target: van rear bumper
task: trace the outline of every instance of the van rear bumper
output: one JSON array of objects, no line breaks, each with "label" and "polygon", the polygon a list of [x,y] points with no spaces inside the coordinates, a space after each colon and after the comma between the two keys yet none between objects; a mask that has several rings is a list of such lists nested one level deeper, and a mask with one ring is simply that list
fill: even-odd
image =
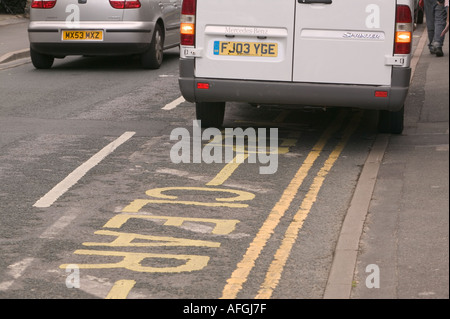
[{"label": "van rear bumper", "polygon": [[[393,67],[392,86],[349,85],[293,82],[280,82],[228,79],[194,78],[194,59],[181,59],[179,84],[182,95],[188,102],[245,102],[257,104],[269,104],[288,105],[334,107],[351,107],[355,108],[397,111],[402,108],[408,92],[411,73],[411,68]],[[197,89],[197,83],[209,83],[209,89]],[[375,93],[379,91],[387,92],[387,97],[377,97]]]}]

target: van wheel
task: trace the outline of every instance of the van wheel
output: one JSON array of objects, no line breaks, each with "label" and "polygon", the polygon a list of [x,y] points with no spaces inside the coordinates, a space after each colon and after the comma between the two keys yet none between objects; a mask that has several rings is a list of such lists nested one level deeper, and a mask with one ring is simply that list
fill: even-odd
[{"label": "van wheel", "polygon": [[225,110],[225,102],[196,102],[196,118],[201,121],[201,127],[221,127],[223,123]]},{"label": "van wheel", "polygon": [[394,112],[383,110],[379,112],[378,130],[380,133],[401,134],[403,130],[404,126],[404,106],[398,111],[394,111]]},{"label": "van wheel", "polygon": [[149,69],[159,69],[162,64],[163,58],[164,38],[162,30],[158,23],[155,28],[152,41],[148,50],[141,55],[141,63],[144,68]]},{"label": "van wheel", "polygon": [[424,12],[422,10],[418,9],[417,22],[415,23],[419,24],[423,24],[424,14]]},{"label": "van wheel", "polygon": [[54,57],[52,56],[39,53],[32,49],[30,49],[30,55],[33,66],[37,69],[47,69],[51,68],[54,62]]}]

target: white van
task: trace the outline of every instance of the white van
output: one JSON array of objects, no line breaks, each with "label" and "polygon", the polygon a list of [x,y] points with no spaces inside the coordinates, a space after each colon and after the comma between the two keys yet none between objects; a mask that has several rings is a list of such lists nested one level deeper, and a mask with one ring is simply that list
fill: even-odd
[{"label": "white van", "polygon": [[245,102],[261,105],[268,104],[331,107],[349,107],[380,110],[380,131],[399,134],[403,129],[404,102],[409,88],[411,72],[410,65],[413,27],[413,0],[184,0],[182,10],[180,70],[179,84],[183,97],[188,101],[196,103],[197,118],[202,121],[202,126],[222,126],[226,102]]}]

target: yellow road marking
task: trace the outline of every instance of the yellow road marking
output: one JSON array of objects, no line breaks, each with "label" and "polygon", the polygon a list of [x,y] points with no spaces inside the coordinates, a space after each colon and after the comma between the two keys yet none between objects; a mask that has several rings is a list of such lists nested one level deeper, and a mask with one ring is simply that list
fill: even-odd
[{"label": "yellow road marking", "polygon": [[117,280],[114,285],[108,294],[106,298],[107,299],[126,299],[130,291],[134,286],[137,282],[133,280]]},{"label": "yellow road marking", "polygon": [[327,128],[313,148],[283,193],[280,199],[273,208],[251,244],[248,248],[242,260],[238,263],[237,267],[232,274],[223,290],[221,299],[232,299],[236,297],[243,285],[247,280],[248,276],[261,252],[290,205],[311,168],[325,146],[332,134],[340,128],[345,116],[345,112],[340,112],[333,124]]},{"label": "yellow road marking", "polygon": [[[252,200],[255,196],[254,194],[239,190],[222,189],[218,188],[194,187],[168,187],[164,188],[160,188],[148,190],[146,193],[149,197],[162,198],[157,200],[151,199],[137,199],[130,203],[129,205],[122,209],[122,212],[129,213],[137,213],[145,206],[149,204],[171,204],[194,205],[198,206],[221,207],[244,208],[248,207],[248,204],[232,203],[238,201],[245,201]],[[163,191],[188,190],[211,193],[217,192],[233,194],[237,196],[225,198],[221,197],[216,198],[216,202],[204,202],[180,200],[175,200],[179,197],[162,194]]]},{"label": "yellow road marking", "polygon": [[240,222],[239,220],[222,219],[202,218],[181,217],[171,216],[140,215],[136,214],[118,214],[111,218],[103,227],[106,228],[120,228],[130,219],[159,219],[166,220],[163,225],[166,226],[175,226],[180,227],[184,222],[207,223],[211,223],[215,225],[211,233],[217,235],[224,235],[229,234],[235,230],[236,224]]},{"label": "yellow road marking", "polygon": [[[339,128],[343,118],[343,113],[341,113],[337,120],[330,128],[326,130],[321,139],[315,146],[305,161],[307,168],[301,169],[298,171],[302,174],[296,174],[298,185],[297,189],[286,189],[285,192],[288,198],[281,198],[279,202],[280,207],[286,206],[285,212],[290,205],[290,203],[294,197],[312,165],[319,155],[332,133]],[[249,157],[248,151],[240,162],[237,162],[237,157],[230,163],[225,166],[213,180],[206,184],[208,186],[215,186],[222,185],[234,172],[243,161]],[[133,280],[119,280],[114,285],[106,298],[107,299],[125,299],[128,295],[130,291],[134,286],[136,282]],[[116,264],[83,265],[87,268],[102,268],[106,266],[106,268],[121,266],[125,266],[126,269],[129,265],[123,262],[130,256],[125,252],[123,261]],[[138,259],[132,261],[131,264],[134,268],[140,268],[132,270],[139,271],[152,271],[149,269],[143,269],[139,262],[139,257],[130,259]],[[74,253],[83,254],[101,254],[109,255],[109,253],[103,252],[94,253],[80,250],[80,251]],[[288,114],[287,112],[280,114],[278,121],[281,122]],[[296,143],[293,141],[286,141],[284,146],[292,146],[291,144]],[[169,256],[155,255],[155,257],[164,258],[164,257],[173,258],[177,258],[174,256]],[[278,224],[279,220],[284,213],[284,211],[281,216],[278,216],[278,221],[275,221],[275,226]],[[187,259],[194,257],[203,257],[201,256],[183,256]],[[173,269],[176,273],[180,269]],[[290,187],[293,184],[297,184],[291,181]],[[265,246],[265,242],[263,242],[261,247]],[[197,261],[192,264],[202,263]],[[259,253],[258,251],[255,259],[258,257]],[[223,291],[225,296],[226,287]],[[277,211],[275,208],[271,211]],[[152,270],[157,272],[156,268]],[[188,264],[193,261],[189,260]],[[190,267],[194,267],[191,264]]]},{"label": "yellow road marking", "polygon": [[284,238],[279,248],[274,256],[274,258],[266,274],[265,281],[261,286],[256,299],[266,299],[270,298],[274,290],[277,286],[281,277],[283,270],[291,252],[293,246],[297,239],[299,231],[302,227],[304,222],[317,198],[318,194],[329,171],[330,171],[343,150],[353,132],[356,128],[361,116],[361,113],[357,113],[352,119],[351,123],[347,126],[342,139],[331,153],[318,173],[315,178],[299,209],[295,215],[291,223],[285,233]]},{"label": "yellow road marking", "polygon": [[248,204],[230,203],[219,203],[221,202],[213,203],[209,203],[193,201],[186,201],[164,200],[152,200],[136,199],[121,211],[128,213],[134,213],[139,211],[145,206],[149,204],[169,204],[192,205],[196,206],[217,207],[223,207],[240,208],[244,208],[248,207]]},{"label": "yellow road marking", "polygon": [[[231,162],[227,163],[224,167],[211,181],[206,184],[208,186],[219,186],[226,182],[229,178],[235,171],[249,156],[251,152],[246,149],[244,154],[238,154]],[[278,147],[278,154],[285,154],[289,152],[289,147],[295,146],[297,139],[293,138],[283,139],[281,146],[282,147]],[[235,152],[237,148],[233,145],[223,145],[226,147],[232,147]]]},{"label": "yellow road marking", "polygon": [[[126,269],[131,271],[147,273],[175,273],[188,272],[200,270],[207,266],[210,256],[192,255],[162,254],[150,253],[141,253],[121,251],[80,250],[76,250],[73,254],[93,256],[103,256],[122,257],[121,261],[111,263],[91,264],[76,264],[81,269]],[[140,263],[147,259],[153,259],[151,258],[159,260],[178,260],[185,261],[185,264],[171,267],[160,267],[144,266]],[[69,265],[65,264],[60,266],[61,269],[66,269]]]},{"label": "yellow road marking", "polygon": [[256,196],[253,194],[245,191],[230,189],[215,188],[195,187],[165,187],[161,188],[157,188],[145,191],[147,196],[158,198],[174,200],[178,198],[178,196],[162,194],[164,193],[162,192],[179,190],[188,191],[194,191],[210,193],[229,193],[235,195],[234,197],[217,197],[216,201],[226,202],[245,201],[251,200]]},{"label": "yellow road marking", "polygon": [[288,110],[284,110],[274,119],[274,123],[283,123],[286,118],[286,117],[292,112]]},{"label": "yellow road marking", "polygon": [[[144,235],[133,233],[127,233],[104,230],[99,230],[93,234],[99,235],[112,236],[117,237],[111,242],[86,242],[82,244],[85,246],[96,246],[119,247],[152,247],[171,246],[178,247],[182,246],[205,247],[220,247],[220,243],[216,242],[173,237]],[[134,240],[139,240],[142,242],[134,242]]]},{"label": "yellow road marking", "polygon": [[[239,166],[242,163],[237,161],[237,155],[233,160],[226,165],[225,166],[211,181],[206,184],[208,186],[219,186],[223,184],[234,172]],[[246,153],[244,154],[239,155],[244,157],[243,158],[242,162],[246,160],[250,154]]]}]

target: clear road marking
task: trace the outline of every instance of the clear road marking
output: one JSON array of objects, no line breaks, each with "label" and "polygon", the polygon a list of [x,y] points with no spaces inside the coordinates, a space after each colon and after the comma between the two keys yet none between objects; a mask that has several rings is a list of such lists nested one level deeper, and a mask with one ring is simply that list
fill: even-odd
[{"label": "clear road marking", "polygon": [[215,225],[211,233],[217,235],[225,235],[229,234],[234,231],[237,223],[239,223],[239,220],[214,219],[210,218],[196,218],[186,217],[164,216],[147,215],[131,214],[119,214],[110,219],[103,227],[106,228],[121,228],[129,219],[154,220],[152,219],[161,220],[165,220],[163,226],[172,226],[181,227],[185,222],[204,223],[210,224],[211,223]]},{"label": "clear road marking", "polygon": [[66,192],[84,176],[87,172],[100,163],[103,159],[114,151],[118,147],[124,143],[132,137],[136,132],[126,132],[117,139],[106,146],[100,151],[94,155],[87,161],[80,166],[71,173],[64,179],[33,205],[34,207],[43,208],[49,207],[61,196]]},{"label": "clear road marking", "polygon": [[[123,251],[113,251],[89,250],[79,249],[74,252],[74,254],[92,256],[101,256],[122,257],[121,261],[110,263],[88,264],[76,264],[81,269],[124,269],[137,272],[150,273],[173,273],[188,272],[200,270],[207,266],[210,256],[194,255],[168,254],[142,253]],[[151,258],[159,260],[178,260],[185,261],[185,263],[177,266],[176,262],[174,266],[162,267],[157,267],[142,265],[142,262]],[[61,269],[66,269],[70,264],[59,265]]]},{"label": "clear road marking", "polygon": [[317,198],[319,192],[329,171],[330,171],[339,157],[352,134],[357,127],[361,117],[362,112],[359,112],[353,116],[352,120],[345,130],[343,137],[331,153],[318,173],[315,177],[311,186],[294,217],[293,220],[287,229],[281,244],[275,255],[266,275],[264,282],[261,286],[256,299],[269,299],[277,286],[280,279],[286,263],[290,255],[293,246],[297,239],[299,231],[302,227],[304,222]]},{"label": "clear road marking", "polygon": [[118,280],[111,289],[106,298],[107,299],[126,299],[129,293],[136,283],[136,281],[132,280]]},{"label": "clear road marking", "polygon": [[185,100],[183,97],[180,97],[175,100],[169,103],[162,108],[164,110],[171,110],[175,108],[180,104],[186,101]]},{"label": "clear road marking", "polygon": [[335,132],[340,128],[344,119],[346,112],[340,112],[335,121],[327,128],[306,158],[301,166],[288,186],[284,191],[280,199],[273,208],[243,257],[232,274],[223,290],[221,299],[234,299],[242,288],[255,264],[255,262],[277,226],[288,209],[312,166],[317,159],[332,135]]}]

